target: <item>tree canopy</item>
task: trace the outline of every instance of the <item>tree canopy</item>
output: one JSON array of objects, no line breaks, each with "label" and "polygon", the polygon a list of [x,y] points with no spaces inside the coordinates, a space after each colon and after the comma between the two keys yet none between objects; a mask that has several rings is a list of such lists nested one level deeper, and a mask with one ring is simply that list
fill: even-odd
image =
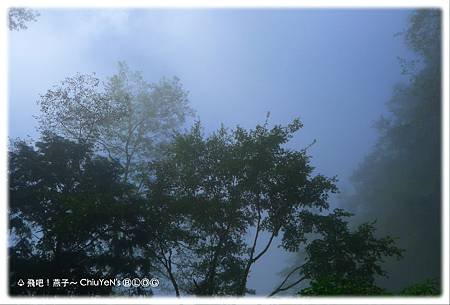
[{"label": "tree canopy", "polygon": [[118,72],[103,82],[93,74],[79,74],[69,77],[42,95],[38,102],[41,111],[38,117],[41,131],[48,131],[82,143],[92,143],[97,150],[106,154],[112,159],[118,161],[124,168],[123,175],[124,181],[128,182],[134,179],[142,180],[141,176],[147,163],[160,155],[161,146],[165,144],[172,133],[180,128],[185,121],[193,112],[188,105],[187,93],[183,88],[178,78],[169,79],[165,78],[154,84],[147,82],[140,71],[132,71],[125,62],[120,62]]},{"label": "tree canopy", "polygon": [[386,258],[392,257],[398,259],[402,257],[402,250],[397,247],[394,240],[390,237],[376,238],[374,223],[365,223],[359,226],[352,232],[343,218],[351,216],[351,214],[338,209],[334,214],[322,223],[322,238],[314,239],[306,248],[306,261],[301,268],[304,278],[310,280],[310,286],[300,291],[300,295],[376,295],[384,293],[383,289],[377,286],[375,282],[377,276],[387,276],[386,270],[382,268],[382,264]]},{"label": "tree canopy", "polygon": [[89,145],[75,143],[54,135],[46,134],[41,141],[32,146],[22,141],[15,141],[9,153],[9,179],[10,277],[12,294],[110,294],[112,287],[47,287],[43,290],[17,286],[18,279],[36,278],[80,280],[82,278],[109,278],[142,275],[144,264],[135,252],[137,228],[139,224],[139,198],[133,195],[133,186],[123,183],[121,177],[121,167],[116,163],[104,157],[94,155]]},{"label": "tree canopy", "polygon": [[[312,175],[313,168],[305,151],[292,151],[283,147],[301,126],[301,122],[297,120],[287,126],[276,126],[270,129],[265,125],[259,125],[253,130],[248,131],[239,127],[229,132],[224,127],[205,139],[197,123],[188,134],[178,134],[163,160],[152,163],[152,173],[148,182],[148,200],[158,204],[168,211],[177,211],[177,227],[187,232],[183,235],[176,235],[177,240],[185,245],[177,249],[183,262],[175,262],[178,267],[176,271],[184,281],[185,290],[196,294],[215,295],[219,294],[244,295],[247,291],[247,281],[251,266],[264,255],[276,236],[282,236],[282,247],[290,251],[298,249],[310,228],[303,226],[311,217],[313,209],[323,210],[328,207],[327,199],[329,192],[335,192],[334,178],[328,178],[321,175]],[[269,241],[263,244],[260,238],[263,231],[270,235]],[[253,234],[251,243],[246,242],[246,235]]]},{"label": "tree canopy", "polygon": [[[308,250],[309,258],[300,271],[309,279],[321,278],[332,267],[339,275],[358,274],[371,283],[373,273],[383,274],[377,263],[385,256],[399,255],[398,250],[390,238],[376,239],[370,225],[362,226],[356,233],[351,233],[342,217],[350,216],[339,209],[327,214],[329,194],[337,191],[335,180],[313,172],[306,149],[294,150],[284,147],[303,124],[295,119],[290,125],[269,127],[267,122],[250,130],[239,127],[231,131],[223,127],[208,137],[203,134],[200,123],[195,124],[189,132],[176,134],[165,148],[165,156],[149,162],[143,192],[138,191],[136,183],[129,183],[123,180],[124,167],[117,161],[96,151],[94,143],[66,139],[51,133],[44,133],[41,140],[32,145],[19,140],[14,142],[10,150],[10,267],[11,294],[123,294],[123,290],[111,287],[50,288],[39,290],[17,286],[17,280],[31,276],[52,277],[59,276],[76,280],[87,277],[116,278],[143,276],[156,276],[162,280],[165,287],[176,295],[250,295],[254,290],[247,284],[253,265],[275,245],[274,239],[281,238],[280,246],[287,251]],[[310,233],[322,235],[324,239],[308,240]],[[347,258],[341,255],[350,251],[355,255]],[[152,290],[148,289],[138,292],[151,294]]]}]

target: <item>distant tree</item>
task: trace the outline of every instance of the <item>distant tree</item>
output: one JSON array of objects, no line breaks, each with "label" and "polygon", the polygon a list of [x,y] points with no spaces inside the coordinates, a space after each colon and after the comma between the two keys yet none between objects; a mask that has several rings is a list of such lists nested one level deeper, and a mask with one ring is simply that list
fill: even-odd
[{"label": "distant tree", "polygon": [[22,141],[15,141],[9,153],[9,225],[10,235],[9,258],[10,267],[9,276],[11,294],[90,295],[121,293],[110,287],[85,287],[78,285],[71,285],[67,287],[48,287],[46,282],[44,288],[32,288],[16,285],[20,279],[65,279],[78,281],[82,278],[119,278],[149,275],[150,257],[140,258],[135,249],[141,235],[138,230],[140,210],[139,198],[132,196],[130,190],[131,186],[122,182],[120,165],[105,158],[93,155],[90,145],[75,143],[47,133],[34,147]]},{"label": "distant tree", "polygon": [[36,21],[39,14],[37,11],[29,9],[23,8],[10,8],[8,12],[8,25],[10,30],[14,30],[18,31],[20,30],[27,29],[27,23],[32,21]]},{"label": "distant tree", "polygon": [[49,130],[57,134],[82,143],[93,143],[98,150],[102,151],[112,159],[118,161],[124,168],[123,181],[139,183],[143,180],[136,177],[142,174],[147,163],[159,155],[160,148],[169,138],[172,132],[178,129],[192,112],[188,105],[187,93],[182,87],[178,79],[163,79],[155,84],[150,84],[143,79],[142,73],[131,71],[125,63],[120,62],[118,74],[112,75],[104,85],[94,74],[88,75],[78,74],[65,80],[58,86],[47,91],[38,101],[41,112],[38,117],[41,131]]},{"label": "distant tree", "polygon": [[[156,248],[161,262],[173,284],[174,288],[191,294],[202,295],[243,295],[251,292],[247,281],[253,265],[266,254],[277,236],[281,237],[283,248],[288,251],[296,251],[301,247],[307,233],[311,232],[318,212],[328,208],[327,198],[330,192],[336,192],[335,178],[328,178],[320,174],[314,175],[306,150],[295,151],[283,147],[303,125],[297,119],[286,127],[278,126],[268,129],[267,124],[259,125],[253,130],[246,130],[239,127],[231,131],[223,127],[209,137],[204,137],[198,122],[188,134],[179,134],[168,148],[165,158],[152,163],[148,182],[148,200],[167,214],[175,213],[171,223],[175,233],[169,238],[163,238],[161,246]],[[268,240],[261,238],[264,233],[269,236]],[[249,243],[249,235],[253,235]]]},{"label": "distant tree", "polygon": [[39,121],[39,128],[41,132],[46,132],[50,131],[71,140],[86,144],[93,144],[101,137],[102,127],[109,124],[109,120],[115,121],[116,111],[102,88],[101,82],[94,74],[78,74],[73,77],[69,77],[62,81],[60,85],[48,90],[45,95],[42,95],[38,102],[41,112],[37,117]]},{"label": "distant tree", "polygon": [[396,290],[412,281],[421,281],[430,277],[439,278],[441,273],[441,127],[441,11],[432,9],[414,11],[410,16],[408,29],[400,35],[404,37],[406,45],[417,55],[413,61],[401,60],[403,73],[410,78],[407,82],[396,86],[392,97],[388,103],[389,114],[377,122],[379,138],[373,150],[365,159],[354,173],[352,179],[356,192],[354,196],[344,198],[343,205],[352,210],[358,210],[358,222],[376,218],[381,234],[390,234],[399,238],[399,246],[405,249],[404,259],[401,263],[388,262],[386,266],[392,275],[389,285]]}]

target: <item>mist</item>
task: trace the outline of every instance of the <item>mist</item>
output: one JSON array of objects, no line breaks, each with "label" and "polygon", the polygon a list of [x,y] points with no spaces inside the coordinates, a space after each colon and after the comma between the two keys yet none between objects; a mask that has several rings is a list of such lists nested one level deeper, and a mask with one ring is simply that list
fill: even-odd
[{"label": "mist", "polygon": [[[407,29],[411,10],[381,10],[377,9],[357,10],[330,9],[316,10],[295,9],[195,10],[132,9],[128,10],[45,9],[39,11],[40,17],[25,31],[11,32],[9,36],[9,138],[39,139],[38,122],[39,108],[36,102],[40,96],[69,76],[94,72],[102,81],[116,72],[118,62],[123,61],[132,69],[141,71],[144,78],[150,82],[157,82],[163,77],[177,77],[188,92],[189,104],[196,114],[182,126],[187,131],[196,120],[200,120],[206,134],[210,134],[222,126],[251,128],[264,122],[269,111],[268,126],[288,124],[298,117],[304,126],[287,145],[292,149],[300,150],[314,143],[308,150],[315,172],[330,177],[337,176],[340,194],[331,195],[330,206],[348,209],[357,215],[351,224],[378,219],[379,233],[400,236],[400,246],[409,247],[407,233],[390,228],[392,209],[377,209],[364,205],[362,195],[355,195],[355,173],[379,141],[380,133],[374,126],[381,116],[391,116],[387,102],[391,100],[396,84],[408,82],[408,75],[403,74],[399,58],[412,59],[416,56],[397,34]],[[256,291],[256,295],[267,295],[282,279],[279,273],[289,267],[298,254],[288,253],[280,248],[272,247],[250,273],[248,286]],[[396,290],[435,275],[440,269],[440,263],[427,272],[421,267],[412,273],[411,265],[439,255],[440,249],[436,249],[431,256],[426,252],[406,255],[406,260],[386,265],[390,278],[380,280],[383,287]]]}]

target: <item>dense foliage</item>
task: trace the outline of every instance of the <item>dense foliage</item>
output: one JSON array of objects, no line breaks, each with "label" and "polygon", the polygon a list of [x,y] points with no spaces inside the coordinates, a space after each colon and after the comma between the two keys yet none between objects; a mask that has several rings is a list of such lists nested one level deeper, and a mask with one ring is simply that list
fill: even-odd
[{"label": "dense foliage", "polygon": [[[32,293],[28,288],[16,286],[19,279],[35,278],[58,279],[65,278],[76,280],[83,278],[103,278],[135,275],[141,273],[142,261],[133,250],[137,240],[133,239],[138,233],[140,199],[133,192],[133,187],[121,181],[121,168],[117,163],[102,157],[93,155],[89,146],[71,142],[57,136],[47,134],[34,147],[22,141],[15,142],[9,154],[9,192],[10,208],[9,215],[10,237],[10,268],[11,294],[25,294]],[[51,294],[111,294],[111,288],[74,286],[74,290],[69,287],[36,289],[34,293]]]},{"label": "dense foliage", "polygon": [[[352,234],[343,218],[350,215],[339,209],[327,214],[329,193],[337,190],[334,184],[335,179],[313,174],[306,150],[290,150],[283,147],[303,125],[296,119],[291,125],[268,128],[267,123],[252,130],[240,128],[230,131],[222,128],[206,138],[202,133],[200,124],[196,124],[190,132],[178,134],[167,148],[165,157],[148,163],[144,194],[138,191],[136,185],[123,180],[124,166],[118,162],[94,152],[94,144],[77,142],[44,132],[42,140],[32,145],[19,141],[13,142],[9,155],[10,199],[10,290],[12,294],[119,294],[131,292],[111,287],[84,287],[35,289],[17,285],[19,279],[35,276],[41,278],[68,278],[76,281],[83,278],[159,277],[175,295],[187,294],[202,295],[242,295],[253,292],[246,282],[253,266],[269,250],[277,236],[281,238],[281,246],[287,251],[295,251],[304,246],[310,255],[300,271],[309,279],[314,279],[333,269],[337,275],[357,275],[368,282],[372,280],[371,273],[383,274],[377,263],[384,257],[401,254],[390,238],[375,239],[371,225],[364,225]],[[318,238],[307,244],[309,233],[320,234],[324,239]],[[354,255],[347,258],[342,255],[346,251],[353,251]],[[149,289],[132,293],[153,293]],[[268,241],[260,237],[264,234],[269,235]]]},{"label": "dense foliage", "polygon": [[[149,201],[161,205],[162,209],[178,211],[177,228],[187,228],[184,240],[180,235],[176,236],[177,240],[184,243],[185,247],[177,249],[183,262],[177,262],[177,271],[182,279],[186,290],[196,294],[244,294],[251,266],[267,251],[276,236],[281,236],[283,248],[290,251],[298,249],[304,240],[304,236],[311,228],[303,224],[313,221],[314,214],[311,209],[328,209],[327,197],[329,192],[335,192],[334,180],[320,175],[313,176],[311,167],[305,151],[292,151],[282,147],[302,125],[298,120],[286,127],[276,126],[269,130],[265,124],[249,131],[239,128],[229,132],[224,127],[205,139],[202,135],[200,125],[196,124],[190,132],[176,137],[164,160],[152,163],[152,174],[149,180]],[[264,231],[270,235],[269,241],[263,244],[259,238]],[[253,235],[251,243],[245,242],[248,234]],[[261,242],[262,251],[255,251]]]},{"label": "dense foliage", "polygon": [[439,281],[437,280],[428,279],[422,282],[411,285],[399,291],[389,291],[372,284],[364,282],[360,282],[349,279],[341,279],[333,277],[324,277],[317,280],[311,281],[309,287],[302,289],[299,294],[303,296],[396,296],[415,297],[424,296],[428,297],[433,296],[439,296],[441,293],[441,289]]},{"label": "dense foliage", "polygon": [[437,296],[441,294],[441,291],[440,282],[437,280],[428,279],[424,281],[413,285],[406,288],[401,291],[401,295],[410,296]]}]

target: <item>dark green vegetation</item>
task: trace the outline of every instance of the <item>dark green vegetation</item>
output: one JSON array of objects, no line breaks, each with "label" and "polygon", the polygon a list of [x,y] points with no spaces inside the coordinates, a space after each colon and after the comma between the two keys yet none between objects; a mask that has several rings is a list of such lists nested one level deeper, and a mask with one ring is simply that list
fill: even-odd
[{"label": "dark green vegetation", "polygon": [[[313,170],[307,148],[295,150],[285,147],[303,125],[298,119],[285,126],[277,125],[269,127],[268,121],[249,130],[239,127],[232,129],[222,128],[209,135],[204,135],[200,123],[183,132],[179,129],[193,112],[188,105],[187,94],[177,79],[164,79],[155,84],[148,84],[140,73],[132,71],[122,62],[118,73],[103,83],[93,75],[78,75],[68,78],[39,99],[41,139],[34,144],[18,140],[12,142],[9,152],[10,294],[15,295],[152,295],[152,289],[121,289],[110,287],[29,288],[17,286],[18,279],[37,278],[66,278],[77,281],[81,278],[113,278],[158,277],[170,295],[245,295],[254,293],[247,281],[254,265],[279,241],[282,249],[289,252],[304,251],[304,259],[292,268],[270,295],[290,291],[304,295],[391,295],[376,284],[377,277],[388,275],[383,264],[386,258],[399,259],[404,253],[384,229],[381,237],[377,234],[374,222],[364,223],[354,229],[350,226],[351,214],[341,209],[330,210],[329,195],[337,192],[336,178],[323,176]],[[421,202],[438,202],[440,191],[435,184],[439,182],[440,114],[440,88],[435,75],[440,63],[431,60],[437,51],[431,43],[418,38],[437,39],[421,33],[425,29],[434,33],[435,11],[414,13],[406,37],[412,48],[424,57],[423,68],[411,75],[411,85],[401,88],[393,101],[393,117],[380,123],[382,135],[374,152],[354,177],[359,183],[358,194],[364,194],[363,203],[381,199],[405,209],[402,196],[410,196],[411,207],[422,207]],[[404,289],[400,295],[436,295],[440,293],[439,281],[426,281]],[[386,182],[388,176],[397,182],[393,189],[368,189]],[[434,206],[424,215],[439,224],[439,207]],[[433,226],[429,239],[440,238]],[[377,176],[364,175],[369,170],[377,170]],[[428,143],[424,149],[416,143]]]},{"label": "dark green vegetation", "polygon": [[[270,248],[275,237],[281,237],[283,249],[294,252],[305,245],[309,255],[307,263],[297,269],[304,279],[314,279],[333,269],[337,275],[372,281],[372,273],[383,273],[377,264],[383,256],[401,255],[390,238],[375,239],[371,225],[363,225],[354,233],[349,232],[348,225],[343,219],[347,214],[339,209],[326,214],[328,193],[337,191],[333,179],[313,174],[306,151],[292,151],[282,147],[302,125],[298,120],[286,127],[276,126],[270,129],[265,125],[249,131],[239,128],[229,132],[223,128],[206,138],[201,134],[200,124],[196,124],[189,133],[175,135],[163,158],[147,163],[147,170],[139,189],[135,184],[125,181],[125,167],[121,163],[93,153],[94,144],[78,143],[50,134],[44,134],[41,141],[33,147],[23,142],[16,142],[10,153],[10,221],[11,235],[15,242],[10,249],[11,283],[31,275],[79,279],[84,277],[93,278],[114,278],[156,276],[167,280],[175,294],[216,295],[243,295],[250,292],[247,280],[252,267]],[[104,287],[89,288],[76,286],[71,289],[35,289],[35,293],[76,294],[100,294],[121,293]],[[25,289],[12,284],[11,293],[33,293],[33,289]],[[324,237],[308,243],[307,233],[314,233]],[[341,254],[352,250],[357,256],[347,258]],[[270,235],[268,242],[260,240],[263,232]],[[285,289],[281,286],[273,294]]]},{"label": "dark green vegetation", "polygon": [[439,296],[441,293],[440,283],[436,280],[426,280],[408,287],[396,293],[393,293],[379,287],[364,282],[362,283],[352,280],[347,280],[337,279],[330,277],[325,277],[317,281],[312,281],[309,287],[300,291],[299,295],[306,296],[347,296],[351,295],[356,296],[376,296],[380,297],[397,296],[407,297],[430,296]]},{"label": "dark green vegetation", "polygon": [[[125,276],[135,274],[140,265],[144,266],[134,254],[135,241],[130,239],[139,234],[138,220],[141,198],[132,194],[133,187],[122,182],[122,170],[119,164],[99,156],[94,156],[88,146],[71,142],[65,139],[51,135],[44,135],[42,141],[37,143],[32,147],[23,142],[16,142],[10,153],[10,217],[10,230],[14,245],[10,249],[10,281],[15,284],[19,279],[36,278],[52,279],[107,278],[111,276]],[[110,293],[109,289],[91,289],[77,286],[72,288],[54,288],[35,289],[35,294],[61,294]],[[11,294],[32,293],[15,285],[11,285]]]}]

